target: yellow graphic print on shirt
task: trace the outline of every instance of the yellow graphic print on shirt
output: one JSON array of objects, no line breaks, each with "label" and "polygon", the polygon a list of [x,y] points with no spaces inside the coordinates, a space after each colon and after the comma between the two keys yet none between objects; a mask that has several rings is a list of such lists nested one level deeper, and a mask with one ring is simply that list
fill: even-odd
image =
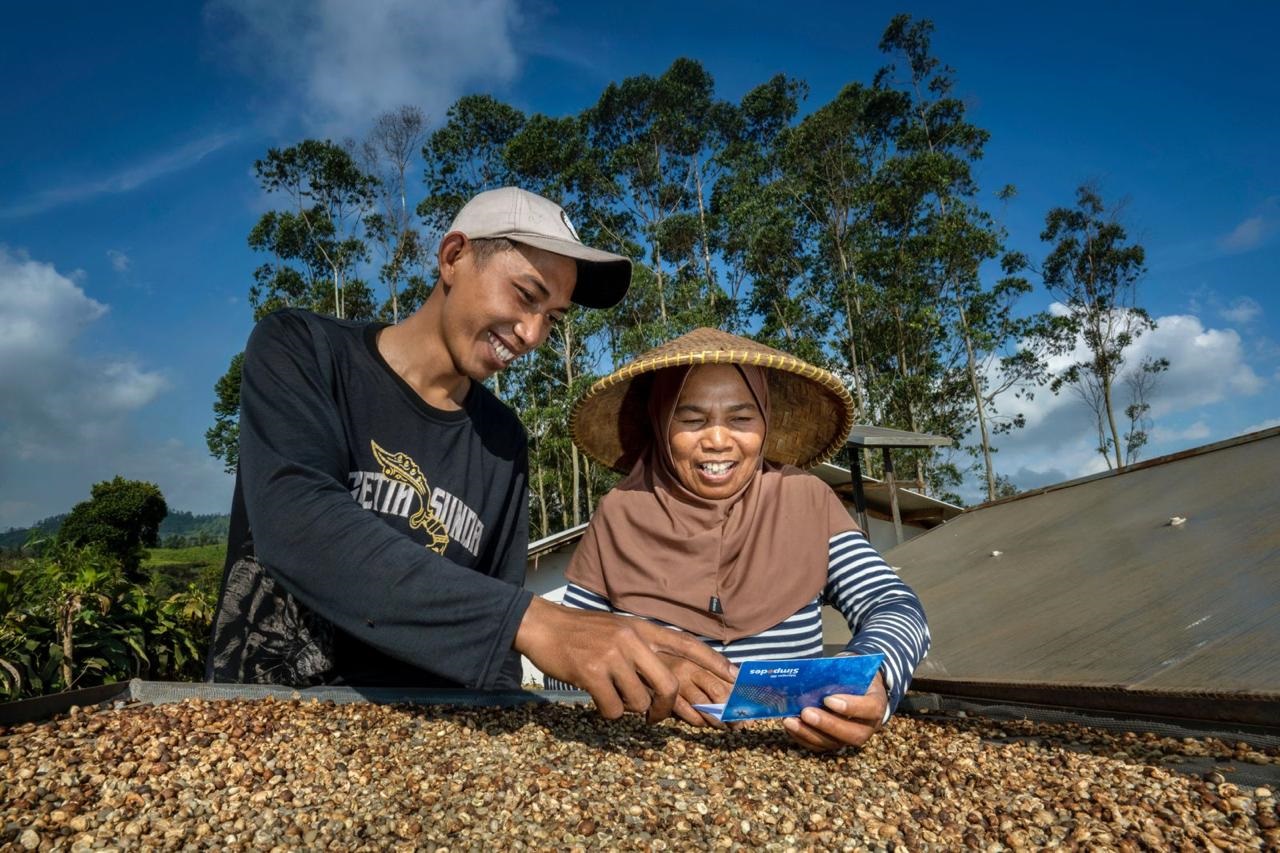
[{"label": "yellow graphic print on shirt", "polygon": [[416,462],[404,452],[392,454],[371,440],[371,448],[376,460],[382,468],[383,475],[412,488],[419,498],[419,508],[409,520],[410,527],[424,529],[432,538],[427,548],[442,555],[450,540],[446,528],[428,502],[429,489],[425,478]]}]

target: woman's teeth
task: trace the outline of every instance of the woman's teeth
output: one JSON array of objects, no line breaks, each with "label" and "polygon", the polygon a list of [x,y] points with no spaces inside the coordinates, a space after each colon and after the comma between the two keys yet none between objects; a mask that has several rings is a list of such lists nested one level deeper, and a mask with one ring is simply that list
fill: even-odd
[{"label": "woman's teeth", "polygon": [[721,475],[725,473],[733,466],[732,462],[724,461],[726,462],[711,462],[701,463],[700,468],[710,474],[715,475]]},{"label": "woman's teeth", "polygon": [[509,363],[516,355],[511,351],[494,335],[490,334],[489,336],[491,344],[499,357],[504,363]]}]

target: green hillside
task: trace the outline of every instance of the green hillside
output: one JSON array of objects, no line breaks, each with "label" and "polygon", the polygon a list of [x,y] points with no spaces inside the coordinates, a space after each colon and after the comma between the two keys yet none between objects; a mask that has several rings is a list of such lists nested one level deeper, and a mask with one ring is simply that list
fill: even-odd
[{"label": "green hillside", "polygon": [[174,548],[149,548],[147,558],[142,562],[142,567],[149,577],[152,592],[160,599],[186,589],[189,584],[194,583],[209,595],[217,595],[226,551],[225,541],[215,544]]},{"label": "green hillside", "polygon": [[[183,511],[170,511],[159,527],[160,544],[168,549],[181,549],[194,546],[225,545],[229,524],[230,516],[226,514],[212,514],[198,515]],[[68,514],[64,513],[43,519],[28,528],[13,528],[0,534],[0,550],[15,551],[27,543],[34,532],[45,538],[55,535]]]}]

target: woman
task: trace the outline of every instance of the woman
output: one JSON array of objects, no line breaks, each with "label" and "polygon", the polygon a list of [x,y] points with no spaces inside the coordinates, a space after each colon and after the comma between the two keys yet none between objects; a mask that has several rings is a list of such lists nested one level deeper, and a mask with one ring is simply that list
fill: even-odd
[{"label": "woman", "polygon": [[[822,656],[820,606],[828,602],[844,613],[853,635],[845,654],[886,653],[885,663],[866,696],[834,696],[783,724],[795,742],[819,752],[862,743],[890,717],[929,645],[928,629],[919,601],[875,552],[829,486],[800,469],[819,463],[842,446],[852,423],[852,400],[836,376],[776,350],[717,330],[700,329],[653,350],[594,385],[573,412],[574,439],[584,453],[627,475],[602,501],[567,571],[566,606],[638,615],[694,633],[731,660]],[[723,700],[729,686],[697,670],[678,665],[682,698],[689,703]]]}]

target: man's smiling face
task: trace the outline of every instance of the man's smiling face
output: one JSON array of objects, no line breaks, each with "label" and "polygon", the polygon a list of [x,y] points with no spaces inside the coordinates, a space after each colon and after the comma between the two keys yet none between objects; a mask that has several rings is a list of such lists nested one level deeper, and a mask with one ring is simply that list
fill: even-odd
[{"label": "man's smiling face", "polygon": [[[543,343],[554,325],[568,309],[576,281],[577,271],[575,260],[521,244],[479,258],[473,244],[465,239],[440,273],[449,293],[444,313],[444,334],[447,348],[457,373],[480,382]],[[455,239],[461,235],[447,235],[446,240]]]}]

